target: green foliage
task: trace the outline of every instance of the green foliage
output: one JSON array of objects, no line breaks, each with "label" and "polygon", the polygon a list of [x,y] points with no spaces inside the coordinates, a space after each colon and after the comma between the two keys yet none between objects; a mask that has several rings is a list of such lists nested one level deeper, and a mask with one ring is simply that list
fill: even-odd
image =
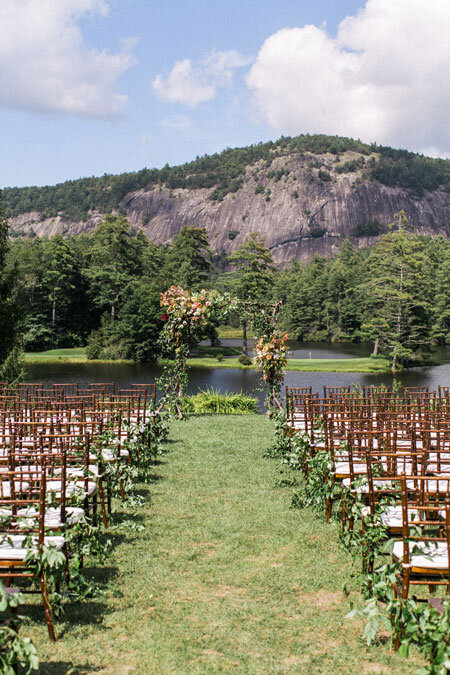
[{"label": "green foliage", "polygon": [[429,341],[429,327],[431,322],[432,302],[431,290],[427,273],[428,264],[424,242],[407,229],[409,224],[404,213],[400,212],[397,216],[397,230],[383,236],[371,251],[367,260],[368,280],[362,286],[367,298],[366,318],[362,326],[365,335],[372,339],[379,338],[383,349],[391,356],[394,373],[399,363],[404,363],[411,359],[415,350]]},{"label": "green foliage", "polygon": [[202,390],[194,396],[186,396],[183,401],[183,411],[186,413],[193,413],[202,414],[206,413],[223,414],[254,414],[258,412],[258,402],[256,398],[250,397],[245,395],[241,392],[223,393],[213,388],[207,388],[206,390]]},{"label": "green foliage", "polygon": [[86,355],[89,360],[94,360],[98,359],[105,360],[118,360],[125,358],[126,350],[126,346],[124,342],[121,338],[120,330],[121,326],[116,322],[112,321],[108,314],[103,314],[100,327],[96,330],[92,331],[87,340],[86,349]]},{"label": "green foliage", "polygon": [[184,226],[174,238],[167,256],[167,269],[172,284],[176,284],[194,291],[199,290],[204,287],[210,275],[212,268],[212,251],[210,247],[205,229]]},{"label": "green foliage", "polygon": [[367,236],[371,237],[374,236],[378,236],[385,232],[385,228],[381,225],[377,219],[369,220],[364,223],[358,223],[354,228],[352,234],[358,237]]},{"label": "green foliage", "polygon": [[319,238],[323,237],[327,233],[327,229],[325,228],[320,227],[316,225],[312,225],[314,226],[311,226],[310,231],[309,233],[312,238]]},{"label": "green foliage", "polygon": [[326,171],[321,169],[320,169],[318,173],[318,178],[323,182],[330,182],[332,179],[331,175]]},{"label": "green foliage", "polygon": [[8,255],[10,247],[8,237],[8,223],[3,214],[3,210],[2,193],[0,191],[0,363],[5,360],[16,343],[20,314],[20,310],[17,298],[17,272],[16,267],[10,260]]},{"label": "green foliage", "polygon": [[405,150],[397,150],[387,147],[380,147],[373,145],[374,152],[380,155],[378,160],[372,159],[368,162],[371,177],[386,185],[403,187],[410,190],[418,196],[422,196],[426,190],[435,190],[441,187],[446,190],[450,190],[450,160],[428,158]]},{"label": "green foliage", "polygon": [[349,173],[354,172],[361,168],[365,166],[365,161],[364,157],[359,157],[359,158],[347,161],[342,164],[335,165],[335,171],[338,173]]},{"label": "green foliage", "polygon": [[0,671],[5,675],[14,675],[20,665],[21,672],[28,674],[39,669],[39,661],[36,650],[30,638],[19,636],[19,629],[23,622],[23,617],[19,615],[15,616],[7,616],[8,610],[16,609],[23,603],[24,599],[22,595],[16,593],[7,595],[4,586],[0,582]]},{"label": "green foliage", "polygon": [[126,218],[108,215],[92,234],[92,245],[90,249],[90,263],[86,270],[86,275],[89,281],[90,293],[95,305],[101,310],[109,310],[113,321],[115,320],[116,310],[120,301],[122,300],[133,277],[142,270],[142,252],[143,242],[131,231]]},{"label": "green foliage", "polygon": [[11,385],[13,385],[22,380],[25,373],[23,359],[23,353],[20,345],[16,343],[1,366],[0,369],[0,381],[7,382]]},{"label": "green foliage", "polygon": [[244,353],[239,356],[238,361],[241,365],[246,366],[250,366],[253,364],[253,360],[246,354]]}]

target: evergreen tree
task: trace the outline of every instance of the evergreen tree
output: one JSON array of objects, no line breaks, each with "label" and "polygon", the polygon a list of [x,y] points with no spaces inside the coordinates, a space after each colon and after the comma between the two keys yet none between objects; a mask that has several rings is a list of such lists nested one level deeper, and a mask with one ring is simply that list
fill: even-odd
[{"label": "evergreen tree", "polygon": [[287,311],[292,332],[297,339],[319,341],[329,339],[330,327],[330,322],[327,312],[328,274],[328,263],[323,257],[314,256],[308,265],[298,265],[296,269],[298,273],[293,283],[292,290],[287,305]]},{"label": "evergreen tree", "polygon": [[367,260],[367,272],[369,279],[361,288],[367,295],[366,315],[362,330],[369,339],[380,340],[381,348],[390,355],[392,362],[392,372],[396,371],[400,361],[410,360],[417,349],[429,343],[429,332],[431,312],[431,291],[427,274],[429,264],[424,253],[424,242],[409,229],[409,223],[403,211],[396,215],[396,220],[391,229],[395,226],[396,230],[382,236],[379,242],[373,248]]},{"label": "evergreen tree", "polygon": [[207,284],[212,270],[212,251],[210,247],[205,229],[192,227],[184,226],[174,238],[167,256],[167,273],[170,280],[170,284],[177,284],[192,291],[199,290]]},{"label": "evergreen tree", "polygon": [[123,217],[108,215],[98,226],[92,235],[92,244],[89,255],[90,261],[86,273],[90,287],[90,294],[95,305],[101,310],[108,310],[112,321],[116,319],[116,312],[122,299],[126,297],[127,288],[131,281],[142,273],[142,243],[130,229],[128,221]]},{"label": "evergreen tree", "polygon": [[0,194],[0,361],[2,365],[0,369],[0,378],[10,381],[16,380],[20,375],[20,350],[18,345],[19,311],[16,292],[16,268],[8,259],[9,246],[8,233],[9,228],[7,219],[3,215],[1,193]]},{"label": "evergreen tree", "polygon": [[352,340],[358,337],[362,317],[363,295],[358,289],[363,280],[363,269],[361,256],[349,241],[345,240],[337,256],[328,263],[326,308],[327,320],[327,330],[329,338],[333,340]]},{"label": "evergreen tree", "polygon": [[433,340],[440,344],[450,343],[450,245],[447,244],[444,255],[445,256],[438,270],[436,280],[433,313],[433,323],[431,333]]},{"label": "evergreen tree", "polygon": [[48,287],[48,295],[51,305],[51,320],[52,332],[55,333],[57,317],[57,313],[69,305],[79,277],[76,258],[68,242],[63,239],[61,235],[56,235],[49,240],[46,247],[46,265],[43,278],[44,285]]},{"label": "evergreen tree", "polygon": [[[274,281],[275,265],[270,250],[266,247],[259,233],[252,233],[240,247],[230,255],[229,262],[233,269],[230,274],[231,286],[233,293],[242,300],[253,302],[261,302],[270,299]],[[247,328],[246,321],[242,319],[243,333],[243,353],[247,354],[248,350],[247,339]]]}]

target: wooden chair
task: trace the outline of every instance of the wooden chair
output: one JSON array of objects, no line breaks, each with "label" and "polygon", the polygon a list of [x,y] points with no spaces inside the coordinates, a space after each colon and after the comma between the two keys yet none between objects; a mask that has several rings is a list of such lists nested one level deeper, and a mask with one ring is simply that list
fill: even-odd
[{"label": "wooden chair", "polygon": [[[30,548],[41,555],[44,545],[60,551],[64,548],[65,541],[63,536],[46,535],[45,530],[46,476],[45,463],[40,472],[22,471],[15,471],[0,475],[0,578],[5,579],[8,585],[11,581],[25,580],[38,576],[48,631],[51,641],[56,639],[45,574],[38,566],[38,572],[33,572],[25,559]],[[19,515],[19,511],[26,509],[26,515]]]},{"label": "wooden chair", "polygon": [[447,594],[450,594],[450,479],[440,479],[437,491],[436,480],[431,478],[420,478],[418,489],[414,491],[407,476],[401,478],[402,492],[402,531],[403,541],[394,542],[393,560],[400,563],[399,583],[396,587],[396,593],[404,599],[408,597],[410,586],[427,586],[432,590],[438,586],[445,586]]}]

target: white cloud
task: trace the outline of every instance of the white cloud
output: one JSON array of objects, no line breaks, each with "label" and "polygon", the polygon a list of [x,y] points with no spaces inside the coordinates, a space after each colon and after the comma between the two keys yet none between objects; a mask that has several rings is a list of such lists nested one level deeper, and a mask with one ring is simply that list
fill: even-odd
[{"label": "white cloud", "polygon": [[191,128],[191,120],[188,116],[184,115],[174,115],[162,120],[161,125],[165,127],[179,131],[185,131]]},{"label": "white cloud", "polygon": [[113,117],[123,114],[127,99],[118,89],[117,78],[135,62],[129,52],[130,42],[125,42],[122,51],[115,53],[85,48],[77,20],[88,12],[106,15],[108,11],[108,3],[104,0],[0,0],[0,103],[12,107],[93,117]]},{"label": "white cloud", "polygon": [[195,64],[189,59],[177,61],[169,74],[165,79],[160,74],[152,82],[153,89],[157,96],[164,101],[181,103],[194,109],[199,103],[213,99],[217,92],[217,87],[225,85],[232,81],[233,69],[246,65],[248,61],[237,52],[233,50],[222,52],[213,52],[199,63]]},{"label": "white cloud", "polygon": [[365,7],[354,16],[348,17],[341,22],[336,39],[330,37],[323,28],[310,25],[298,28],[280,30],[265,41],[247,77],[247,82],[262,118],[276,131],[288,134],[307,132],[346,135],[423,151],[434,147],[438,155],[450,152],[450,126],[448,120],[450,105],[450,2],[446,0],[367,0]]}]

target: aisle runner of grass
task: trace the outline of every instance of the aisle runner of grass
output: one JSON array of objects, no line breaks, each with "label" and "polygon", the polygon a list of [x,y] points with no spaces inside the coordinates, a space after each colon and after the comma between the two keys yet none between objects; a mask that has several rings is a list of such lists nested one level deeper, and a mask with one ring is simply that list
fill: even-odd
[{"label": "aisle runner of grass", "polygon": [[273,436],[271,424],[261,416],[205,416],[172,425],[169,451],[155,470],[160,478],[150,487],[151,501],[140,513],[146,530],[132,533],[116,548],[111,564],[112,585],[123,592],[123,597],[87,602],[84,610],[69,609],[64,623],[58,625],[65,632],[55,646],[48,643],[43,626],[27,625],[26,631],[36,642],[43,664],[42,673],[206,673],[229,671],[248,673],[300,672],[309,673],[414,672],[415,660],[397,657],[386,644],[366,650],[360,641],[361,623],[342,619],[350,607],[341,590],[345,581],[351,586],[352,562],[338,544],[336,526],[323,523],[311,512],[290,509],[290,489],[274,487],[279,476],[277,461],[262,457]]}]

